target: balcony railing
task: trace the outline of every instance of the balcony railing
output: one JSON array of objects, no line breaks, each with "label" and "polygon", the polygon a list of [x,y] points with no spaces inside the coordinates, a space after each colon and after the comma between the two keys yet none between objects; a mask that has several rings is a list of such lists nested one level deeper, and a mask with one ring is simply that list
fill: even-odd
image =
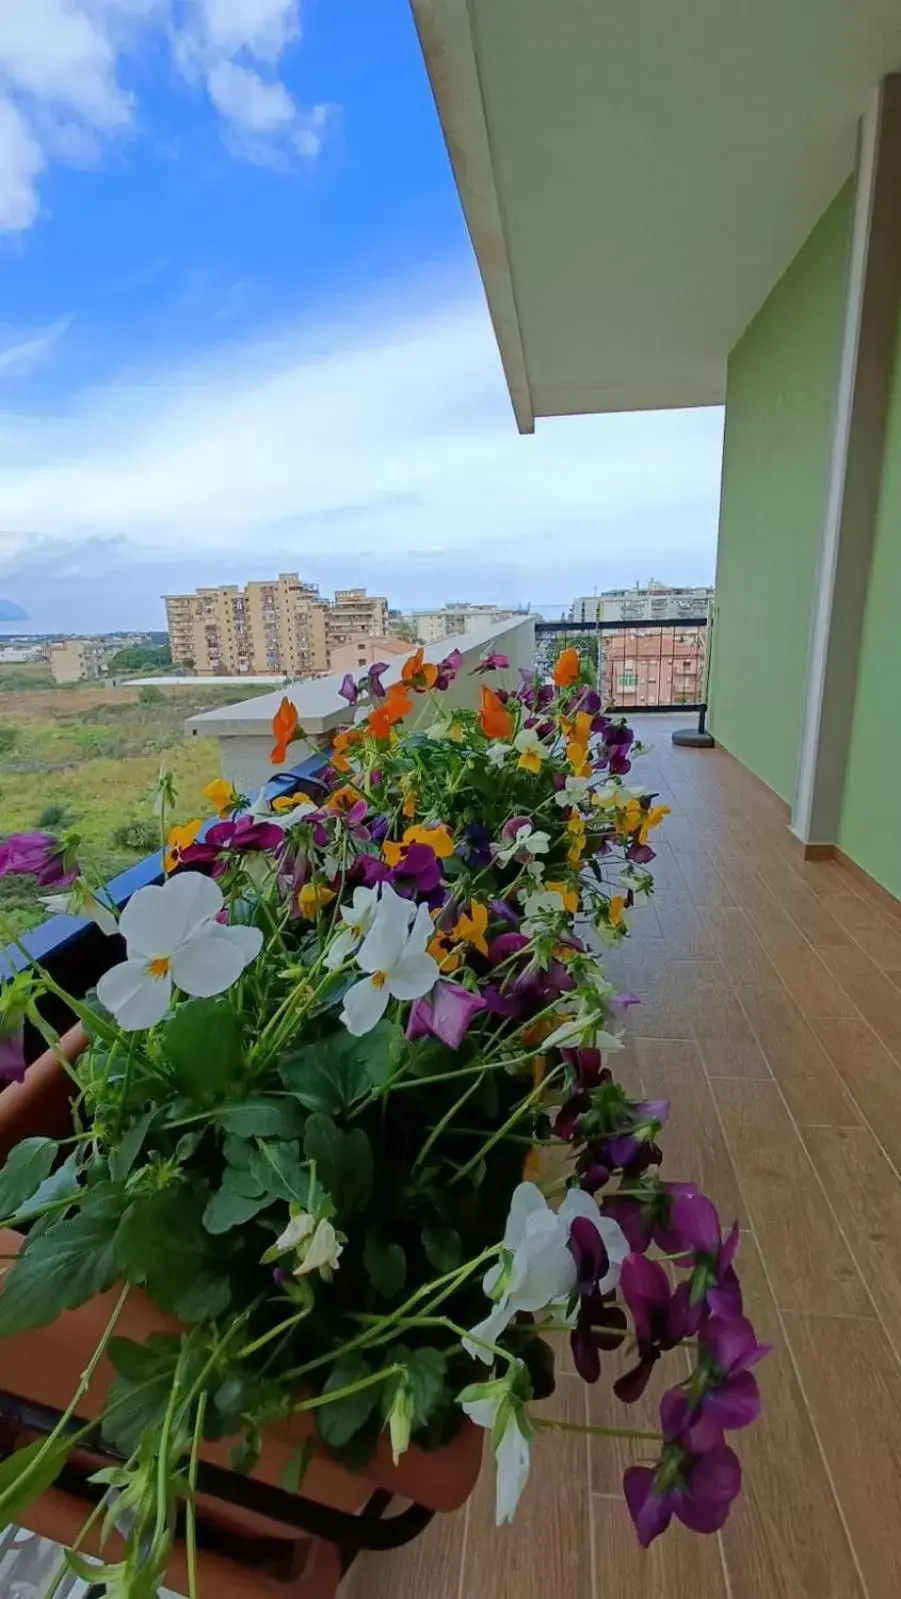
[{"label": "balcony railing", "polygon": [[550,671],[555,656],[567,645],[577,646],[593,666],[597,687],[605,705],[618,712],[652,712],[695,711],[702,713],[706,710],[708,635],[708,616],[642,620],[627,619],[590,622],[536,622],[536,663],[540,671]]}]

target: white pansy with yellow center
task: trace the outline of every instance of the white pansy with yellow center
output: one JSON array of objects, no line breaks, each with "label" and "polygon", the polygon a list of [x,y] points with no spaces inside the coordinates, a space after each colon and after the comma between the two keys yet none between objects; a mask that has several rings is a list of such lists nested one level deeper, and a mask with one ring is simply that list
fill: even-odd
[{"label": "white pansy with yellow center", "polygon": [[373,921],[356,955],[357,964],[366,976],[350,988],[345,996],[341,1018],[351,1035],[361,1036],[374,1028],[383,1015],[391,998],[407,1001],[419,998],[431,990],[440,976],[438,964],[425,950],[434,930],[427,904],[417,907],[397,894],[390,884],[384,883]]},{"label": "white pansy with yellow center", "polygon": [[380,898],[382,885],[378,884],[374,887],[356,887],[351,904],[340,909],[340,917],[344,925],[329,947],[324,964],[329,970],[336,970],[346,962],[368,932],[376,913]]},{"label": "white pansy with yellow center", "polygon": [[547,752],[534,727],[524,727],[516,735],[513,742],[516,750],[520,757],[518,766],[534,773],[539,771],[543,760]]},{"label": "white pansy with yellow center", "polygon": [[98,997],[126,1032],[147,1029],[162,1020],[170,1006],[174,987],[194,997],[209,997],[227,991],[262,948],[263,936],[259,929],[248,926],[225,926],[216,920],[223,907],[223,896],[215,880],[189,870],[170,878],[160,886],[151,885],[137,891],[125,907],[118,928],[126,941],[127,959],[104,974],[97,985]]}]

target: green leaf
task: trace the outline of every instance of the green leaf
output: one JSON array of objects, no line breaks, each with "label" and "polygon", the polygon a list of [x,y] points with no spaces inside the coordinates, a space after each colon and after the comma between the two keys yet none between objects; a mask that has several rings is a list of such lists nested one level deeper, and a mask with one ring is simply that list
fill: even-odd
[{"label": "green leaf", "polygon": [[329,1116],[317,1113],[307,1120],[304,1139],[304,1149],[307,1159],[316,1162],[317,1176],[332,1198],[339,1217],[348,1217],[363,1209],[371,1196],[373,1177],[373,1150],[367,1134],[359,1127],[347,1132],[339,1128]]},{"label": "green leaf", "polygon": [[[203,1224],[207,1232],[214,1235],[221,1235],[247,1222],[274,1202],[274,1195],[259,1192],[254,1196],[241,1192],[230,1180],[232,1168],[226,1168],[221,1188],[211,1197],[204,1211]],[[247,1178],[249,1174],[238,1172],[237,1179]]]},{"label": "green leaf", "polygon": [[266,1142],[260,1144],[253,1154],[250,1174],[271,1197],[296,1202],[305,1207],[309,1201],[310,1189],[310,1169],[301,1161],[298,1143]]},{"label": "green leaf", "polygon": [[0,1337],[6,1337],[46,1325],[56,1319],[63,1310],[75,1308],[96,1294],[111,1287],[118,1273],[114,1244],[120,1216],[108,1204],[89,1213],[82,1212],[59,1220],[38,1235],[33,1233],[6,1278],[0,1300]]},{"label": "green leaf", "polygon": [[203,1191],[171,1188],[137,1198],[126,1208],[116,1239],[115,1250],[118,1269],[132,1282],[142,1284],[160,1308],[191,1322],[218,1314],[227,1307],[230,1296],[229,1280],[218,1271],[210,1242],[202,1226],[208,1194]]},{"label": "green leaf", "polygon": [[255,1144],[245,1139],[231,1134],[225,1137],[223,1144],[223,1154],[228,1164],[235,1167],[246,1168],[250,1166],[251,1159],[255,1150]]},{"label": "green leaf", "polygon": [[23,1140],[12,1149],[0,1173],[0,1218],[10,1217],[33,1195],[50,1171],[59,1146],[55,1141],[47,1138],[34,1137]]},{"label": "green leaf", "polygon": [[240,1079],[244,1065],[244,1049],[241,1017],[227,997],[195,999],[179,1006],[164,1028],[161,1041],[164,1054],[172,1069],[178,1089],[198,1104],[216,1103]]},{"label": "green leaf", "polygon": [[308,1439],[298,1446],[289,1458],[284,1467],[281,1476],[281,1486],[287,1493],[295,1493],[299,1491],[315,1451],[315,1447],[312,1441]]},{"label": "green leaf", "polygon": [[279,1065],[279,1075],[285,1087],[310,1111],[334,1115],[348,1108],[365,1096],[378,1076],[382,1076],[393,1029],[380,1026],[362,1037],[355,1037],[342,1028],[284,1057]]},{"label": "green leaf", "polygon": [[[380,1401],[380,1384],[372,1383],[360,1391],[319,1407],[314,1413],[318,1433],[327,1444],[339,1447],[348,1443],[365,1423]],[[336,1361],[322,1392],[329,1393],[351,1385],[370,1375],[373,1370],[363,1355],[356,1351]]]},{"label": "green leaf", "polygon": [[220,1124],[228,1134],[244,1138],[263,1137],[290,1138],[298,1135],[302,1122],[298,1108],[291,1100],[279,1100],[261,1097],[247,1100],[241,1104],[220,1112],[218,1118]]},{"label": "green leaf", "polygon": [[429,1347],[423,1347],[413,1351],[407,1363],[407,1375],[414,1405],[414,1427],[424,1426],[441,1403],[445,1395],[447,1357],[442,1351]]},{"label": "green leaf", "polygon": [[114,1181],[124,1183],[131,1171],[144,1143],[149,1128],[157,1113],[157,1106],[149,1109],[132,1124],[125,1134],[117,1148],[111,1151],[109,1159],[110,1173]]},{"label": "green leaf", "polygon": [[425,1226],[422,1230],[422,1241],[424,1250],[430,1263],[437,1272],[442,1275],[454,1270],[460,1263],[462,1256],[462,1243],[459,1233],[449,1227]]},{"label": "green leaf", "polygon": [[363,1254],[363,1264],[376,1292],[386,1299],[394,1298],[403,1288],[406,1278],[406,1258],[404,1250],[399,1244],[385,1240],[377,1228],[371,1228],[367,1231]]},{"label": "green leaf", "polygon": [[[41,1438],[16,1451],[0,1463],[0,1528],[4,1529],[11,1524],[19,1521],[23,1512],[52,1486],[74,1448],[74,1439],[70,1436],[63,1436],[50,1442],[45,1438]],[[33,1466],[40,1454],[44,1455],[38,1466]]]},{"label": "green leaf", "polygon": [[[146,1431],[158,1432],[169,1400],[182,1339],[170,1334],[153,1333],[142,1346],[123,1338],[112,1338],[108,1351],[110,1360],[118,1374],[111,1387],[101,1429],[103,1439],[126,1458],[132,1454]],[[189,1364],[183,1375],[186,1387],[192,1375]]]},{"label": "green leaf", "polygon": [[13,1220],[17,1226],[39,1215],[44,1207],[66,1198],[74,1198],[80,1191],[78,1168],[78,1151],[73,1151],[62,1164],[46,1178],[17,1212]]}]

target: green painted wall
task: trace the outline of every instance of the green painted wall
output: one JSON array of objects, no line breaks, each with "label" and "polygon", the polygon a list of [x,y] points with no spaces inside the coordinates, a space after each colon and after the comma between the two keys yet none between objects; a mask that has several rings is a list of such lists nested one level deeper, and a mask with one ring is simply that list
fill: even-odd
[{"label": "green painted wall", "polygon": [[880,507],[861,649],[850,754],[846,773],[843,812],[838,844],[847,854],[893,894],[901,898],[901,830],[898,825],[901,790],[901,338],[896,351],[894,395],[889,417]]},{"label": "green painted wall", "polygon": [[718,741],[790,803],[793,797],[804,696],[810,618],[827,475],[841,332],[846,250],[851,211],[850,184],[830,206],[733,351],[728,366],[722,502],[717,569],[717,612],[710,694],[710,726]]}]

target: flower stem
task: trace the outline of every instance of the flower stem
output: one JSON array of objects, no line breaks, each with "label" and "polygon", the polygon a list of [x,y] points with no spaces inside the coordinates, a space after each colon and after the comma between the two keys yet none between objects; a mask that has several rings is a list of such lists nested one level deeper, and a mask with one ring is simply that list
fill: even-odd
[{"label": "flower stem", "polygon": [[507,1119],[480,1147],[476,1152],[455,1174],[450,1180],[449,1186],[453,1186],[474,1169],[485,1154],[507,1135],[510,1130],[531,1108],[537,1102],[553,1079],[562,1071],[562,1067],[557,1066],[518,1105]]},{"label": "flower stem", "polygon": [[652,1440],[659,1444],[663,1435],[659,1432],[613,1428],[569,1422],[548,1418],[538,1417],[530,1412],[529,1419],[533,1426],[542,1430],[557,1430],[571,1433],[645,1440]]},{"label": "flower stem", "polygon": [[295,1412],[303,1412],[322,1407],[330,1403],[344,1399],[401,1372],[403,1368],[400,1364],[395,1363],[343,1387],[323,1392],[294,1406]]},{"label": "flower stem", "polygon": [[200,1395],[197,1407],[188,1474],[188,1492],[186,1504],[185,1536],[189,1599],[198,1599],[197,1547],[196,1526],[196,1489],[199,1466],[199,1455],[203,1432],[208,1393],[204,1390]]}]

